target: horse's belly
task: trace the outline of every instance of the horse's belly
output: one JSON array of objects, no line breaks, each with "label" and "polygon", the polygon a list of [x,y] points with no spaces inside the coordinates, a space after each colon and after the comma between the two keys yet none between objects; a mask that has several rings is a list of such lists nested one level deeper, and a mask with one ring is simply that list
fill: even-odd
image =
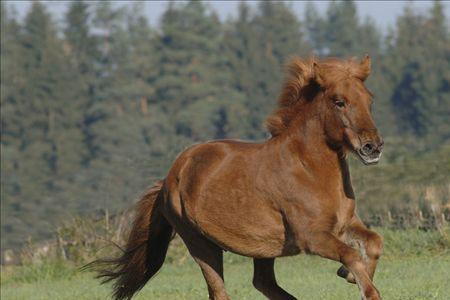
[{"label": "horse's belly", "polygon": [[206,236],[224,249],[242,255],[253,257],[275,257],[283,255],[283,251],[284,239],[282,231],[276,232],[272,227],[269,233],[266,228],[260,225],[255,226],[243,224],[237,225],[234,227],[229,225],[225,226],[219,223],[212,223],[208,221],[200,221],[198,224],[200,231]]},{"label": "horse's belly", "polygon": [[206,236],[225,249],[242,255],[254,257],[274,257],[287,255],[288,245],[286,233],[281,214],[273,209],[269,206],[261,205],[257,205],[257,199],[252,202],[244,201],[239,201],[235,199],[222,203],[213,202],[209,205],[204,202],[201,208],[197,207],[194,215],[192,216],[200,231]]}]

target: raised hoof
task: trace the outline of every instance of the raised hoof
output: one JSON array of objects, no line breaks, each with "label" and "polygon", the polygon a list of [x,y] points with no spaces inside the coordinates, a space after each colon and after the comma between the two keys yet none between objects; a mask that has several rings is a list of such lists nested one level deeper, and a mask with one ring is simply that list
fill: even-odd
[{"label": "raised hoof", "polygon": [[356,283],[356,282],[352,273],[350,273],[346,267],[342,266],[337,270],[337,275],[347,280],[347,282],[354,284]]}]

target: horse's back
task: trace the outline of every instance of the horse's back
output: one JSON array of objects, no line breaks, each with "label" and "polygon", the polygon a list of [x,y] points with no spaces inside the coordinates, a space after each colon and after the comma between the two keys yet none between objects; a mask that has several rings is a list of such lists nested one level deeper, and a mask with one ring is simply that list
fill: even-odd
[{"label": "horse's back", "polygon": [[236,179],[236,175],[242,175],[243,172],[248,172],[251,165],[251,161],[252,154],[259,148],[261,144],[235,140],[215,140],[191,146],[185,150],[178,156],[169,172],[168,177],[168,181],[175,181],[178,189],[188,197],[196,197],[202,187],[210,183],[212,178],[221,177],[222,181],[229,181]]}]

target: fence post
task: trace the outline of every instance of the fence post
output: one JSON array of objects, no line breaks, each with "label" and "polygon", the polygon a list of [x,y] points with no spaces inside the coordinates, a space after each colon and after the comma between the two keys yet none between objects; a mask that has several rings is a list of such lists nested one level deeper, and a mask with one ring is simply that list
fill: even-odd
[{"label": "fence post", "polygon": [[419,210],[419,218],[420,222],[423,222],[424,220],[423,214],[422,210]]},{"label": "fence post", "polygon": [[388,217],[388,222],[391,223],[392,223],[392,216],[390,211],[389,209],[387,213]]},{"label": "fence post", "polygon": [[109,230],[109,211],[107,208],[105,211],[105,228],[108,233]]}]

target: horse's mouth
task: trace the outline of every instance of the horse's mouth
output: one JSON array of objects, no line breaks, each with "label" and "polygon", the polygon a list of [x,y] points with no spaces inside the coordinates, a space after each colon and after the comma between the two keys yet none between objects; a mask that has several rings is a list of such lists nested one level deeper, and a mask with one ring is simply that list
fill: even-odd
[{"label": "horse's mouth", "polygon": [[372,165],[378,163],[379,159],[381,158],[382,152],[380,151],[375,151],[369,155],[365,154],[361,149],[357,149],[359,150],[355,151],[357,154],[359,159],[366,165]]}]

